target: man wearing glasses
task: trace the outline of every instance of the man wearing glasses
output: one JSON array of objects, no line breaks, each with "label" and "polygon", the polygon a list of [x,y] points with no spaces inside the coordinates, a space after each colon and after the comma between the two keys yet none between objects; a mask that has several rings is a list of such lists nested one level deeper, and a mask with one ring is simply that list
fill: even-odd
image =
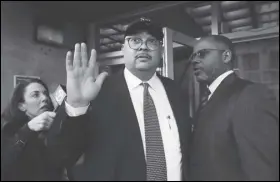
[{"label": "man wearing glasses", "polygon": [[217,35],[213,35],[201,39],[194,47],[194,52],[190,58],[193,64],[194,73],[201,86],[201,101],[195,117],[193,133],[192,149],[190,163],[190,179],[202,181],[206,180],[213,181],[228,180],[233,181],[262,180],[264,181],[279,180],[279,110],[276,101],[263,85],[244,80],[238,77],[233,71],[234,52],[232,43],[228,38]]},{"label": "man wearing glasses", "polygon": [[160,63],[163,49],[162,45],[163,35],[162,29],[146,19],[142,19],[128,26],[126,31],[122,51],[124,56],[125,68],[121,74],[110,76],[105,79],[107,73],[102,73],[94,80],[93,75],[96,58],[95,49],[91,53],[91,59],[87,59],[86,47],[84,43],[75,45],[74,58],[72,60],[72,53],[68,52],[66,58],[67,80],[67,99],[65,103],[65,109],[68,116],[63,120],[61,130],[55,137],[48,140],[49,150],[53,155],[53,161],[56,166],[64,165],[68,167],[74,164],[81,154],[85,153],[82,178],[77,180],[129,180],[133,181],[138,180],[177,181],[187,179],[187,167],[188,143],[191,132],[191,124],[188,111],[188,102],[179,90],[172,80],[156,75],[156,70]]}]

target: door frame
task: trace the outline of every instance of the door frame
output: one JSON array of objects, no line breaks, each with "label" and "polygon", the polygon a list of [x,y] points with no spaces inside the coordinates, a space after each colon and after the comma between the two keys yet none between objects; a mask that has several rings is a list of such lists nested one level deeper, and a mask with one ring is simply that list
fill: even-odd
[{"label": "door frame", "polygon": [[[163,30],[164,35],[164,39],[163,43],[164,51],[163,62],[164,60],[163,69],[163,76],[167,77],[173,80],[174,80],[174,69],[173,50],[173,44],[174,42],[179,44],[184,45],[191,47],[193,47],[198,40],[195,38],[189,36],[177,31],[171,29],[167,27],[164,27]],[[188,90],[190,113],[191,117],[193,117],[199,103],[199,85],[195,78],[193,73],[191,69],[191,79],[188,84]]]}]

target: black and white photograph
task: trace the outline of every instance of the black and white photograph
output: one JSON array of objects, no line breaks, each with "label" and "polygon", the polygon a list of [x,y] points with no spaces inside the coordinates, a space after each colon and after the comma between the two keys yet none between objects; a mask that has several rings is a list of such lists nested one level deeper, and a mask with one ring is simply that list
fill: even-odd
[{"label": "black and white photograph", "polygon": [[1,181],[279,181],[279,1],[1,1]]}]

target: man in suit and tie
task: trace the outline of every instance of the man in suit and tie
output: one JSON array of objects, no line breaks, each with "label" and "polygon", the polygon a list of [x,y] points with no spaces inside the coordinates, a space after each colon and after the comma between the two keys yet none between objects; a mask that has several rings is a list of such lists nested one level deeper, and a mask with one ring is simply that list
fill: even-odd
[{"label": "man in suit and tie", "polygon": [[84,164],[81,170],[83,171],[82,178],[77,180],[171,180],[187,180],[187,160],[191,130],[191,124],[189,117],[188,101],[173,81],[156,74],[156,70],[160,62],[163,49],[162,44],[163,36],[162,29],[147,19],[143,19],[133,23],[126,29],[122,51],[124,56],[125,68],[121,73],[106,78],[107,73],[101,73],[95,81],[93,77],[96,58],[96,51],[92,50],[90,60],[87,59],[86,44],[76,44],[73,59],[72,53],[68,52],[66,58],[67,80],[67,97],[64,110],[67,114],[61,125],[60,131],[48,139],[49,151],[55,167],[63,165],[69,168],[74,164],[81,154],[85,153]]},{"label": "man in suit and tie", "polygon": [[263,85],[254,83],[240,78],[233,72],[234,51],[232,42],[228,38],[218,35],[212,35],[201,39],[194,47],[194,52],[190,58],[193,64],[194,72],[198,82],[201,84],[201,101],[198,110],[194,119],[194,125],[190,163],[190,179],[193,180],[264,180],[279,180],[279,113],[276,101]]}]

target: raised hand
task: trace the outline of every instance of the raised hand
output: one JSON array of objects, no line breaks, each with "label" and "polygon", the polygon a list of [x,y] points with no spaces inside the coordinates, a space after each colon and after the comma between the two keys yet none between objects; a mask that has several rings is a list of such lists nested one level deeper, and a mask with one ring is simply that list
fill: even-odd
[{"label": "raised hand", "polygon": [[75,47],[73,59],[71,51],[68,51],[66,57],[67,84],[67,103],[74,107],[78,107],[87,106],[91,100],[94,100],[98,94],[105,79],[108,74],[105,72],[98,75],[96,79],[94,78],[96,69],[95,70],[96,62],[96,52],[93,48],[89,61],[88,59],[87,52],[87,48],[85,43],[80,44],[76,44]]}]

